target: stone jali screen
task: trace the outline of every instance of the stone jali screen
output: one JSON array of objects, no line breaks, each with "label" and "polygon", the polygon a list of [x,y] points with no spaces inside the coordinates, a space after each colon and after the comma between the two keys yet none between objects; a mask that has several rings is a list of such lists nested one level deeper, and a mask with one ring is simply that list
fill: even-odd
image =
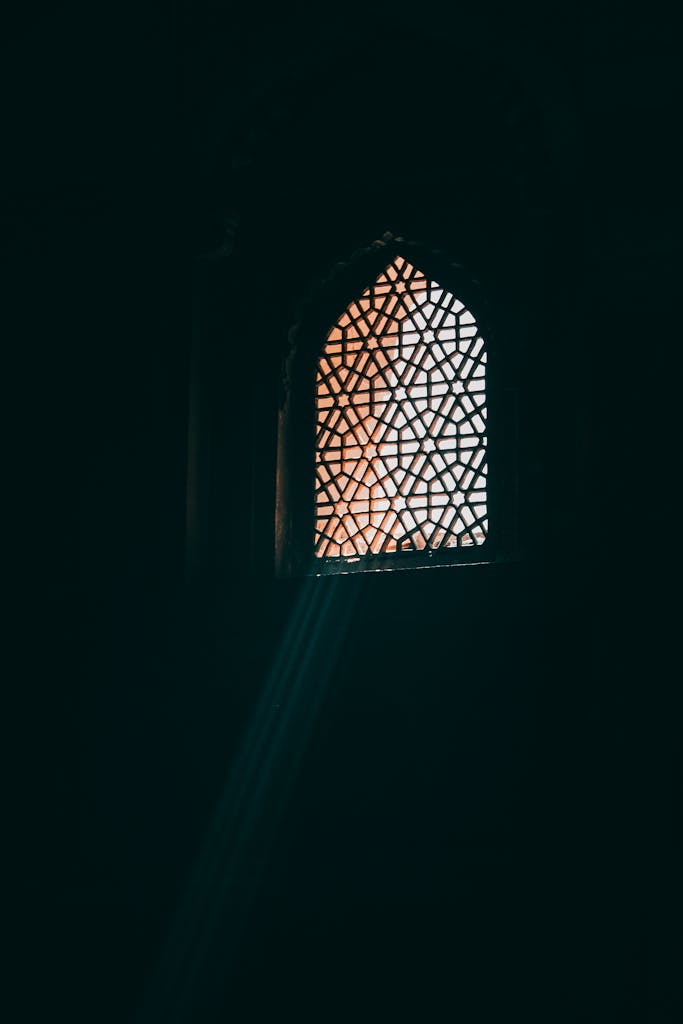
[{"label": "stone jali screen", "polygon": [[362,557],[400,552],[472,547],[483,544],[487,537],[485,347],[472,313],[454,296],[398,255],[359,299],[351,303],[328,334],[317,369],[316,498],[315,555],[322,559],[358,560]]}]

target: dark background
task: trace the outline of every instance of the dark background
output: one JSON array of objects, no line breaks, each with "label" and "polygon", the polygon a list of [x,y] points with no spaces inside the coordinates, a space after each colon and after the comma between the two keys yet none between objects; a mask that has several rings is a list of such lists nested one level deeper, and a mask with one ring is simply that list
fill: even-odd
[{"label": "dark background", "polygon": [[[8,844],[18,854],[6,876],[12,956],[6,1020],[139,1021],[393,1020],[669,1022],[681,1020],[681,769],[676,540],[678,291],[681,245],[677,149],[681,72],[678,31],[671,12],[447,4],[240,8],[215,1],[176,10],[24,9],[11,18],[3,44],[3,257],[7,426],[6,542],[13,669],[8,672]],[[278,381],[289,328],[316,281],[388,229],[443,249],[479,278],[495,309],[499,344],[519,398],[520,558],[502,564],[321,580],[275,580],[272,569]]]}]

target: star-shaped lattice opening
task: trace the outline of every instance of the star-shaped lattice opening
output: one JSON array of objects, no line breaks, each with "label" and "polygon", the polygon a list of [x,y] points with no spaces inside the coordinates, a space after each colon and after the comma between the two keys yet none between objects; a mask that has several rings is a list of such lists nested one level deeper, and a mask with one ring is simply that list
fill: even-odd
[{"label": "star-shaped lattice opening", "polygon": [[485,366],[486,350],[474,317],[460,301],[398,255],[357,301],[352,302],[328,334],[317,372],[316,497],[315,554],[321,558],[353,558],[399,552],[465,547],[484,544],[487,535]]}]

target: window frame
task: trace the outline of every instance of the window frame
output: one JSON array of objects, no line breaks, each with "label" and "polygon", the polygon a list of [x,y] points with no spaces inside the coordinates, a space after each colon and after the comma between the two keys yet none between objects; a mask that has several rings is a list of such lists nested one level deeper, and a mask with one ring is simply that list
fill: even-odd
[{"label": "window frame", "polygon": [[[516,490],[516,475],[502,438],[511,429],[509,403],[500,401],[506,387],[499,370],[498,335],[489,303],[478,280],[439,250],[386,233],[382,239],[355,253],[347,263],[339,264],[311,293],[289,333],[289,344],[282,372],[278,432],[275,539],[276,572],[279,576],[322,575],[492,563],[500,560],[500,539],[514,527],[513,495]],[[487,425],[487,505],[489,528],[486,541],[481,545],[368,554],[355,560],[317,558],[314,552],[315,525],[316,369],[329,330],[351,302],[399,255],[424,272],[426,276],[456,296],[474,316],[487,353],[486,389]]]}]

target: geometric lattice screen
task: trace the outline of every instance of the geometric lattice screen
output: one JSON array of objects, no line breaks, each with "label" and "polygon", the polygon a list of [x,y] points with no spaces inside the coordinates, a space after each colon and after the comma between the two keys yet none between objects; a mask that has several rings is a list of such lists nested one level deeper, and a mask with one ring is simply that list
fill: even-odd
[{"label": "geometric lattice screen", "polygon": [[397,552],[482,545],[487,537],[485,347],[472,314],[452,295],[398,255],[356,301],[352,302],[328,334],[317,369],[316,497],[315,556],[354,561],[361,557]]}]

